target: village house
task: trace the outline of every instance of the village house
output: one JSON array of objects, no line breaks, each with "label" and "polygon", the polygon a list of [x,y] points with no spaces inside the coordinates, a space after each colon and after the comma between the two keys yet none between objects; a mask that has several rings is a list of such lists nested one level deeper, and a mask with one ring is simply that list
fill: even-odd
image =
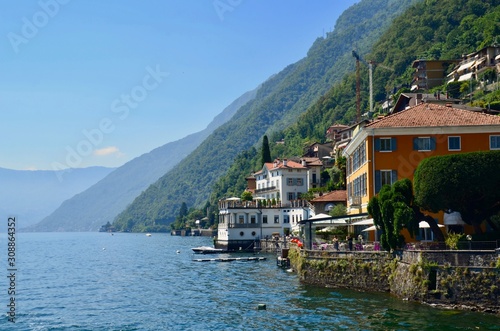
[{"label": "village house", "polygon": [[[383,185],[393,183],[399,179],[406,178],[413,180],[414,171],[423,159],[431,156],[478,151],[500,150],[500,117],[487,114],[469,111],[455,108],[451,105],[442,105],[426,103],[422,103],[415,106],[382,118],[366,125],[353,135],[351,142],[346,147],[343,154],[347,159],[347,214],[357,214],[367,212],[368,201],[377,194]],[[439,222],[447,226],[457,226],[458,220],[449,218],[449,223],[441,214],[437,216]]]},{"label": "village house", "polygon": [[324,193],[310,201],[312,208],[313,214],[318,214],[323,213],[327,214],[339,204],[346,206],[347,204],[347,190],[336,190],[330,192]]}]

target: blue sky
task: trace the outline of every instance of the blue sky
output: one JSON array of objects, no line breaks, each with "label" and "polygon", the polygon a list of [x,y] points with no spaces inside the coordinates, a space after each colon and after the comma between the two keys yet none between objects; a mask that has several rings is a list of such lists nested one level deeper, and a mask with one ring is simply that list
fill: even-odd
[{"label": "blue sky", "polygon": [[338,16],[358,0],[313,1],[285,0],[264,1],[234,0],[189,1],[185,0],[109,0],[62,0],[14,1],[0,0],[0,139],[0,167],[14,169],[56,169],[70,167],[105,166],[116,167],[159,146],[205,128],[211,120],[235,99],[290,64],[304,57],[315,39],[332,29]]}]

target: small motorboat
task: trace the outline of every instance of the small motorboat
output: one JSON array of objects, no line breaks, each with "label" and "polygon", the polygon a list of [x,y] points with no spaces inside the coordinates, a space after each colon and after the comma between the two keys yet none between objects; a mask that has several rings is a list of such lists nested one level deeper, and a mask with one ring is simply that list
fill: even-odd
[{"label": "small motorboat", "polygon": [[198,246],[200,247],[196,247],[192,248],[193,252],[197,254],[211,254],[220,253],[224,252],[224,250],[208,246]]},{"label": "small motorboat", "polygon": [[146,235],[147,237],[151,237],[152,236],[151,233],[147,233]]}]

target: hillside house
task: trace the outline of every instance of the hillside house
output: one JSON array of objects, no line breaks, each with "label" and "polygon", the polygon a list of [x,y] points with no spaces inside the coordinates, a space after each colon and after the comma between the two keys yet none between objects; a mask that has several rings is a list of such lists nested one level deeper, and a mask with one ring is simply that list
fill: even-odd
[{"label": "hillside house", "polygon": [[448,76],[448,83],[456,81],[466,81],[472,79],[477,80],[480,76],[480,74],[489,68],[497,69],[497,73],[500,72],[500,46],[490,46],[464,56],[462,60]]},{"label": "hillside house", "polygon": [[439,86],[443,84],[446,77],[446,71],[450,66],[455,65],[461,61],[457,60],[430,60],[420,59],[413,62],[412,67],[415,69],[413,75],[413,79],[411,85],[411,91],[415,91],[428,90],[434,87]]}]

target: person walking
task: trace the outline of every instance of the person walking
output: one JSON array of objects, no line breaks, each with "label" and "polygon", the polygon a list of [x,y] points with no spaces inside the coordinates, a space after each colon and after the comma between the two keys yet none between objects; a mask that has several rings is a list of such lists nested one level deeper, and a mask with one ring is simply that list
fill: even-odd
[{"label": "person walking", "polygon": [[352,251],[353,249],[353,239],[351,235],[349,233],[346,238],[347,242],[348,240],[348,245],[349,251]]},{"label": "person walking", "polygon": [[337,251],[339,251],[339,242],[337,236],[334,236],[333,239],[334,249]]}]

